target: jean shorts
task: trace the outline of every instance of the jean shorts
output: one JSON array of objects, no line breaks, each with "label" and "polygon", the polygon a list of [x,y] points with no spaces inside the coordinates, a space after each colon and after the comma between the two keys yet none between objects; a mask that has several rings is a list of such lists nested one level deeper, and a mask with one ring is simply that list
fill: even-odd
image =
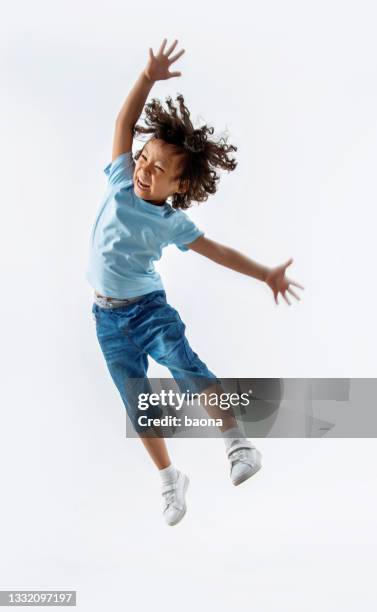
[{"label": "jean shorts", "polygon": [[135,391],[150,392],[151,388],[147,378],[148,362],[148,354],[157,362],[167,367],[182,392],[199,393],[214,384],[221,382],[191,348],[185,334],[185,326],[177,310],[167,303],[165,290],[157,290],[141,296],[138,300],[128,304],[114,307],[108,306],[104,307],[95,302],[92,306],[93,317],[96,323],[97,337],[110,374],[120,394],[128,415],[135,430],[140,433],[149,428],[138,424],[138,417],[142,414],[149,418],[160,418],[163,414],[160,406],[151,405],[141,413],[138,409]]}]

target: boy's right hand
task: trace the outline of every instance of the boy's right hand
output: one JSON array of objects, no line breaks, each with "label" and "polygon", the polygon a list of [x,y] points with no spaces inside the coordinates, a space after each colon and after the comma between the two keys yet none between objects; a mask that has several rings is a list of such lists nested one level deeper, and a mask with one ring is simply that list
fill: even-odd
[{"label": "boy's right hand", "polygon": [[164,39],[156,56],[153,53],[152,48],[149,48],[149,58],[148,63],[144,71],[145,76],[152,82],[168,79],[177,76],[181,76],[181,72],[176,71],[171,73],[169,70],[170,65],[176,61],[185,51],[184,48],[173,56],[169,58],[169,56],[175,48],[178,42],[176,39],[174,42],[164,54],[164,50],[168,39]]}]

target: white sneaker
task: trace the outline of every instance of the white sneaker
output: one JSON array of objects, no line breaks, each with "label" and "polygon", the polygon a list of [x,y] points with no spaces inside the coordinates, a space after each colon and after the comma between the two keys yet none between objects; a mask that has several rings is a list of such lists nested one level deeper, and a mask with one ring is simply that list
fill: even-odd
[{"label": "white sneaker", "polygon": [[230,464],[231,464],[230,475],[232,482],[236,487],[259,471],[262,466],[261,462],[262,456],[259,450],[258,450],[249,442],[238,441],[228,449],[227,454]]},{"label": "white sneaker", "polygon": [[164,498],[164,502],[163,515],[168,525],[173,526],[177,524],[184,516],[186,512],[185,494],[189,484],[189,480],[188,476],[179,471],[176,481],[163,484],[162,489],[162,494]]}]

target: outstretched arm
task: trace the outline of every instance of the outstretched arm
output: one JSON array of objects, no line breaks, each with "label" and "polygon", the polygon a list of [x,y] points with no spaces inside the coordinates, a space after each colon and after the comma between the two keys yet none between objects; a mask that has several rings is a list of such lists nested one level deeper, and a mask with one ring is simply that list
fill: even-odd
[{"label": "outstretched arm", "polygon": [[202,236],[191,243],[186,245],[190,249],[206,257],[219,264],[267,283],[273,292],[276,304],[278,305],[277,297],[279,292],[281,292],[286,302],[290,305],[289,301],[285,295],[285,291],[289,291],[296,299],[301,300],[297,295],[289,286],[291,284],[304,289],[301,285],[289,279],[285,275],[285,269],[292,263],[293,259],[288,260],[285,264],[272,268],[267,267],[252,260],[240,252],[230,247],[224,245]]},{"label": "outstretched arm", "polygon": [[164,39],[160,47],[158,52],[155,57],[151,48],[149,48],[149,57],[146,68],[141,72],[136,82],[130,91],[118,115],[116,120],[112,154],[112,162],[121,154],[132,150],[133,134],[133,128],[140,116],[151,89],[156,81],[163,80],[176,76],[181,76],[181,72],[170,72],[169,67],[174,62],[184,53],[184,49],[172,56],[171,55],[177,44],[177,40],[165,51],[167,39]]}]

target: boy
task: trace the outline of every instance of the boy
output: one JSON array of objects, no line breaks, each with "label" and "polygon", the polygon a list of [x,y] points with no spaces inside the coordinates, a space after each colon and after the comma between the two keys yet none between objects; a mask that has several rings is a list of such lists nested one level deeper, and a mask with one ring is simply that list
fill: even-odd
[{"label": "boy", "polygon": [[[150,48],[148,62],[128,96],[116,120],[111,163],[104,170],[109,179],[107,192],[96,219],[91,236],[90,255],[87,277],[95,292],[92,310],[96,323],[97,336],[110,373],[118,389],[134,427],[160,472],[164,502],[163,514],[168,525],[176,525],[186,513],[185,495],[189,481],[188,477],[172,465],[164,440],[139,423],[135,403],[129,390],[129,381],[146,379],[148,355],[168,368],[183,392],[187,391],[187,379],[192,392],[221,393],[221,382],[191,348],[185,335],[185,326],[176,309],[168,304],[160,276],[154,268],[153,262],[161,257],[162,249],[169,244],[174,244],[183,251],[190,249],[220,264],[263,281],[273,290],[276,305],[279,291],[289,305],[285,291],[300,299],[288,285],[302,286],[285,277],[285,270],[292,260],[274,269],[259,265],[237,251],[206,238],[182,210],[189,208],[192,201],[203,202],[216,191],[217,176],[215,168],[233,171],[237,162],[228,156],[237,147],[209,139],[214,130],[205,125],[195,130],[182,96],[178,96],[180,116],[171,99],[167,99],[168,111],[155,99],[145,106],[147,128],[136,125],[152,86],[156,81],[181,76],[181,72],[170,72],[169,68],[185,51],[171,55],[177,44],[177,39],[165,52],[166,42],[165,38],[156,56]],[[234,485],[241,484],[261,468],[261,454],[244,436],[233,414],[227,410],[221,428],[230,464],[230,476]],[[139,133],[152,134],[142,150],[132,158],[133,136]],[[162,415],[158,408],[150,406],[144,415],[153,418]]]}]

